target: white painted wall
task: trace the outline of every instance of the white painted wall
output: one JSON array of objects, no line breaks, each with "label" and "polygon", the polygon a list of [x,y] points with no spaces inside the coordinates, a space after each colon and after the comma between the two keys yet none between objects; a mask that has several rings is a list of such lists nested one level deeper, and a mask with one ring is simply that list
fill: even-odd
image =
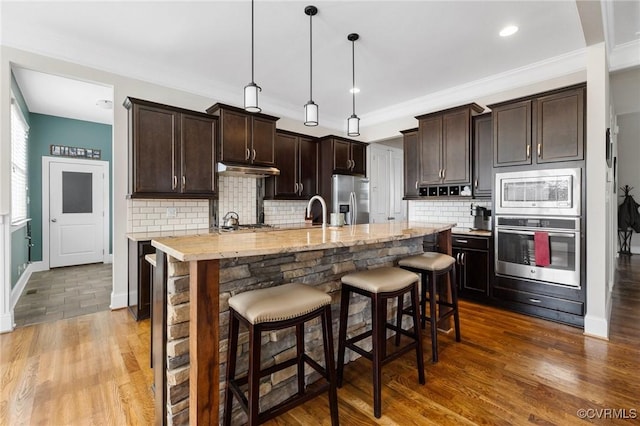
[{"label": "white painted wall", "polygon": [[[623,193],[619,188],[627,184],[635,189],[630,192],[636,202],[640,203],[640,112],[636,112],[617,116],[617,123],[619,130],[617,137],[618,147],[618,154],[617,158],[618,172],[617,188],[618,193],[617,201],[618,205],[623,201],[622,197]],[[640,254],[640,234],[633,232],[631,243],[631,249],[632,253]],[[640,103],[640,96],[636,102]]]},{"label": "white painted wall", "polygon": [[614,251],[611,246],[613,222],[611,216],[611,202],[613,198],[613,182],[607,182],[608,167],[605,158],[605,133],[610,124],[609,76],[605,44],[601,43],[587,47],[587,86],[586,167],[588,172],[586,188],[587,221],[586,260],[587,264],[585,334],[608,338],[610,311],[611,307],[610,280],[614,263]]}]

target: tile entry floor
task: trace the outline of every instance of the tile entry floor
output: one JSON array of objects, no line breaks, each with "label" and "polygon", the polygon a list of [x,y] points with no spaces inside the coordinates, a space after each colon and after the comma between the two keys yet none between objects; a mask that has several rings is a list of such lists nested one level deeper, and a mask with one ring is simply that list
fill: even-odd
[{"label": "tile entry floor", "polygon": [[14,312],[16,326],[22,326],[59,320],[102,311],[109,309],[112,286],[112,264],[92,264],[57,268],[33,273],[16,305]]}]

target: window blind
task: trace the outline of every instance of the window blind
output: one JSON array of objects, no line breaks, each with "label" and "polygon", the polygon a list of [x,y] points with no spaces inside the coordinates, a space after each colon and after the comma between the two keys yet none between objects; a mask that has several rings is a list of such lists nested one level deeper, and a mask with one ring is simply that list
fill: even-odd
[{"label": "window blind", "polygon": [[28,215],[28,190],[27,145],[29,128],[15,99],[16,98],[12,98],[11,103],[11,220],[13,224],[27,219]]}]

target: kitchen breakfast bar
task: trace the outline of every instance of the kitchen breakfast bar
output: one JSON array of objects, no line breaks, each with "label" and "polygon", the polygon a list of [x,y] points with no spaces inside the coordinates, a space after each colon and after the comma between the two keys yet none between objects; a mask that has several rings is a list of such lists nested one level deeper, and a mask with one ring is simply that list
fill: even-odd
[{"label": "kitchen breakfast bar", "polygon": [[[350,272],[386,266],[395,266],[398,259],[422,252],[424,239],[428,235],[437,235],[438,250],[451,255],[451,223],[403,222],[399,223],[367,224],[338,227],[302,226],[298,228],[251,232],[210,233],[153,239],[152,244],[156,249],[156,264],[152,294],[152,365],[154,369],[156,424],[218,424],[223,404],[225,369],[227,352],[228,300],[233,295],[249,290],[296,282],[315,287],[331,295],[334,329],[337,325],[339,304],[340,278]],[[272,375],[260,385],[261,404],[274,405],[294,393],[295,382],[295,367]],[[295,333],[284,330],[263,335],[263,365],[295,357]],[[365,299],[352,298],[349,311],[349,328],[363,329],[371,324],[369,309]],[[311,321],[305,333],[305,344],[312,354],[322,352],[322,338],[319,325]],[[247,336],[239,338],[238,369],[247,364]],[[308,383],[318,379],[317,373],[309,372],[306,379]]]}]

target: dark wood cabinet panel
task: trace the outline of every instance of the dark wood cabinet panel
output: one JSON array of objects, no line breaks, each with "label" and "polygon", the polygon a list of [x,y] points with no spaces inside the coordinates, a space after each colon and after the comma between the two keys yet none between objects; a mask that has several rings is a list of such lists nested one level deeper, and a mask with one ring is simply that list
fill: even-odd
[{"label": "dark wood cabinet panel", "polygon": [[402,131],[403,135],[404,177],[404,194],[405,198],[414,198],[419,196],[418,181],[418,129],[410,129],[412,130]]},{"label": "dark wood cabinet panel", "polygon": [[215,172],[215,147],[216,121],[210,118],[206,118],[181,114],[181,140],[182,178],[180,183],[182,192],[191,193],[212,193],[216,191]]},{"label": "dark wood cabinet panel", "polygon": [[274,166],[275,160],[276,122],[279,118],[264,114],[254,114],[248,113],[242,109],[228,105],[217,103],[207,109],[208,114],[220,117],[220,136],[218,140],[219,147],[219,161],[234,164],[252,164],[264,166]]},{"label": "dark wood cabinet panel", "polygon": [[308,199],[318,193],[317,185],[318,177],[318,145],[316,141],[310,138],[299,137],[299,182],[303,188],[299,190],[300,196],[304,199]]},{"label": "dark wood cabinet panel", "polygon": [[357,175],[366,175],[366,145],[358,143],[351,143],[351,158],[352,162],[351,173]]},{"label": "dark wood cabinet panel", "polygon": [[124,105],[129,109],[129,126],[131,175],[129,181],[130,197],[208,197],[215,196],[216,192],[215,170],[216,136],[217,118],[206,114],[128,97]]},{"label": "dark wood cabinet panel", "polygon": [[252,117],[252,149],[251,153],[252,163],[255,164],[267,166],[273,166],[275,163],[275,136],[276,126],[275,121],[258,117]]},{"label": "dark wood cabinet panel", "polygon": [[128,256],[129,260],[128,267],[128,309],[136,321],[142,320],[150,317],[151,299],[151,281],[152,267],[145,259],[146,254],[155,253],[155,248],[151,245],[151,241],[137,241],[129,240]]},{"label": "dark wood cabinet panel", "polygon": [[558,161],[583,160],[584,156],[584,87],[538,98],[536,102],[535,114],[536,118],[536,148],[537,162],[542,163]]},{"label": "dark wood cabinet panel", "polygon": [[456,270],[459,292],[461,297],[479,300],[489,300],[493,274],[493,262],[491,237],[460,235],[454,235],[452,239],[453,256],[456,260]]},{"label": "dark wood cabinet panel", "polygon": [[419,127],[419,138],[420,142],[419,147],[419,186],[440,183],[441,179],[441,158],[442,136],[442,116],[436,116],[420,120]]},{"label": "dark wood cabinet panel", "polygon": [[286,131],[277,131],[275,149],[275,165],[280,171],[280,175],[267,178],[265,182],[265,198],[296,200],[301,199],[308,199],[317,193],[318,167],[318,146],[315,139],[304,135]]},{"label": "dark wood cabinet panel", "polygon": [[333,143],[333,167],[334,173],[341,174],[339,173],[349,174],[351,171],[351,143],[346,141],[334,140]]},{"label": "dark wood cabinet panel", "polygon": [[493,188],[492,172],[493,162],[493,133],[491,113],[473,117],[473,193],[475,197],[491,197]]},{"label": "dark wood cabinet panel", "polygon": [[220,161],[243,163],[249,161],[251,141],[251,119],[248,115],[231,110],[221,109],[220,112]]},{"label": "dark wood cabinet panel", "polygon": [[419,146],[419,186],[425,186],[439,184],[469,184],[471,179],[471,115],[481,112],[483,108],[476,104],[469,104],[447,110],[428,114],[416,117],[419,122],[418,134]]},{"label": "dark wood cabinet panel", "polygon": [[494,167],[532,164],[531,153],[531,100],[526,100],[497,107],[492,110],[494,149]]},{"label": "dark wood cabinet panel", "polygon": [[468,183],[470,180],[470,115],[468,108],[460,111],[446,114],[442,117],[443,144],[442,146],[443,152],[443,183]]},{"label": "dark wood cabinet panel", "polygon": [[173,177],[177,176],[179,164],[174,161],[174,153],[176,153],[179,121],[179,113],[173,111],[135,103],[132,107],[132,119],[129,124],[132,133],[133,167],[132,173],[133,187],[131,193],[168,193],[176,191]]}]

